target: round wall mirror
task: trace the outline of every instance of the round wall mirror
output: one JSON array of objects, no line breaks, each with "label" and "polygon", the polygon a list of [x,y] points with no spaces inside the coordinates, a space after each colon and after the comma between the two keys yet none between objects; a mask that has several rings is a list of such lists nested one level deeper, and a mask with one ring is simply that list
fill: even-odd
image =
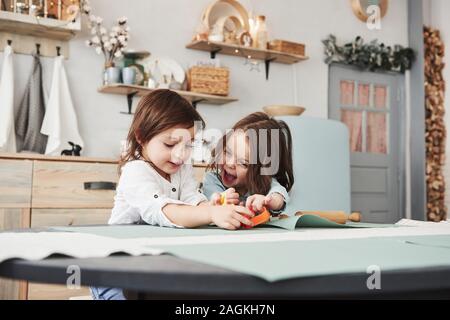
[{"label": "round wall mirror", "polygon": [[351,3],[354,14],[358,17],[361,21],[366,22],[369,17],[372,13],[367,11],[369,7],[370,6],[375,5],[379,7],[380,9],[380,18],[384,17],[387,11],[388,5],[388,0],[351,0]]}]

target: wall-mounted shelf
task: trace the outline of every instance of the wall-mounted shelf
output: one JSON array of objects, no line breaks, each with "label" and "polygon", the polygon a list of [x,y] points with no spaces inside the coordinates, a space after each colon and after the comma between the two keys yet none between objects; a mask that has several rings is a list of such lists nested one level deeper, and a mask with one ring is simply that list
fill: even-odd
[{"label": "wall-mounted shelf", "polygon": [[266,69],[266,79],[268,79],[269,73],[270,62],[289,64],[293,64],[308,59],[308,57],[271,50],[266,50],[218,42],[214,42],[203,40],[197,40],[199,41],[194,41],[185,46],[186,48],[210,52],[211,59],[214,59],[217,53],[228,55],[254,59],[264,61]]},{"label": "wall-mounted shelf", "polygon": [[76,35],[77,32],[81,30],[81,26],[80,19],[78,19],[73,22],[47,18],[38,18],[34,16],[25,14],[21,14],[5,11],[0,11],[0,31],[15,33],[30,36],[41,37],[51,39],[67,41]]},{"label": "wall-mounted shelf", "polygon": [[[134,85],[116,84],[109,85],[103,86],[98,89],[98,92],[104,93],[124,95],[127,96],[128,108],[128,112],[125,114],[131,114],[132,103],[134,96],[142,96],[151,92],[155,90],[147,87]],[[199,103],[204,103],[220,105],[226,104],[232,102],[237,101],[237,99],[223,96],[219,96],[186,91],[177,90],[173,90],[191,102],[194,107]]]}]

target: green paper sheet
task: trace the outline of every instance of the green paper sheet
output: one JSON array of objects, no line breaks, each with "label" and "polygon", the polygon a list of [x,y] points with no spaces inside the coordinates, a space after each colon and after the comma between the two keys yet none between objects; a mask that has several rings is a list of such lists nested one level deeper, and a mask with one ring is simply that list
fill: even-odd
[{"label": "green paper sheet", "polygon": [[384,224],[358,223],[353,223],[339,224],[329,220],[316,215],[307,214],[300,216],[292,216],[287,218],[274,220],[260,226],[263,227],[275,227],[284,229],[289,230],[294,230],[297,228],[362,228],[371,228],[392,227],[396,226],[392,224]]},{"label": "green paper sheet", "polygon": [[398,237],[328,240],[255,243],[223,244],[219,246],[211,244],[175,246],[161,246],[160,248],[176,256],[260,277],[268,281],[278,281],[292,278],[351,273],[366,273],[369,266],[375,265],[380,267],[382,276],[383,271],[405,269],[450,266],[450,236],[416,236],[414,237]]},{"label": "green paper sheet", "polygon": [[154,237],[198,236],[205,235],[213,235],[242,234],[245,232],[249,234],[263,233],[267,233],[271,232],[276,233],[282,232],[282,230],[291,231],[297,228],[370,228],[393,227],[396,225],[388,224],[350,223],[342,225],[314,215],[305,215],[301,216],[293,216],[288,218],[271,221],[263,225],[260,225],[250,229],[241,229],[232,231],[223,229],[213,226],[207,226],[196,228],[187,229],[173,228],[166,228],[157,226],[143,225],[122,225],[100,226],[59,227],[53,227],[49,229],[55,231],[88,233],[103,236],[118,238],[131,238]]},{"label": "green paper sheet", "polygon": [[126,239],[127,238],[169,237],[196,236],[221,235],[252,234],[289,232],[286,230],[281,230],[277,228],[259,228],[232,230],[226,230],[213,226],[209,226],[187,229],[162,227],[147,225],[108,225],[106,226],[85,226],[63,227],[51,227],[50,231],[69,232],[73,232],[93,234],[101,236]]}]

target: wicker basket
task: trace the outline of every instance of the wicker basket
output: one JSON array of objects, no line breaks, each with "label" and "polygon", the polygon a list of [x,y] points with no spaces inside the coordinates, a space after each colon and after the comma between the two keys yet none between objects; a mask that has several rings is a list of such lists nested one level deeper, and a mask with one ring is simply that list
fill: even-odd
[{"label": "wicker basket", "polygon": [[188,70],[188,90],[193,92],[209,94],[225,96],[229,95],[229,71],[227,68],[205,67],[199,67],[195,66]]},{"label": "wicker basket", "polygon": [[306,55],[305,54],[305,45],[300,43],[298,43],[282,40],[273,40],[269,42],[268,47],[271,50],[302,56]]}]

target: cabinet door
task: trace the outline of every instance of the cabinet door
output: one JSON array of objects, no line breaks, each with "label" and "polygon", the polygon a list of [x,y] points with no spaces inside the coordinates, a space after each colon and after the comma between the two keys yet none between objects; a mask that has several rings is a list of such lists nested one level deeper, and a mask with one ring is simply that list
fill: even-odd
[{"label": "cabinet door", "polygon": [[33,162],[29,160],[16,160],[0,159],[0,208],[25,208],[30,207],[31,201],[32,168]]},{"label": "cabinet door", "polygon": [[31,221],[31,227],[33,228],[55,226],[96,225],[94,224],[107,224],[108,221],[111,214],[111,209],[33,209]]},{"label": "cabinet door", "polygon": [[[69,162],[34,161],[33,177],[32,208],[112,208],[115,189],[114,184],[118,182],[117,164],[93,163]],[[90,183],[89,187],[85,183]]]},{"label": "cabinet door", "polygon": [[[26,208],[25,209],[13,208],[0,208],[0,231],[10,230],[22,228],[28,228],[30,225],[30,209]],[[0,278],[0,300],[12,300],[19,299],[23,300],[27,298],[27,281],[20,281],[12,280],[4,278]]]}]

